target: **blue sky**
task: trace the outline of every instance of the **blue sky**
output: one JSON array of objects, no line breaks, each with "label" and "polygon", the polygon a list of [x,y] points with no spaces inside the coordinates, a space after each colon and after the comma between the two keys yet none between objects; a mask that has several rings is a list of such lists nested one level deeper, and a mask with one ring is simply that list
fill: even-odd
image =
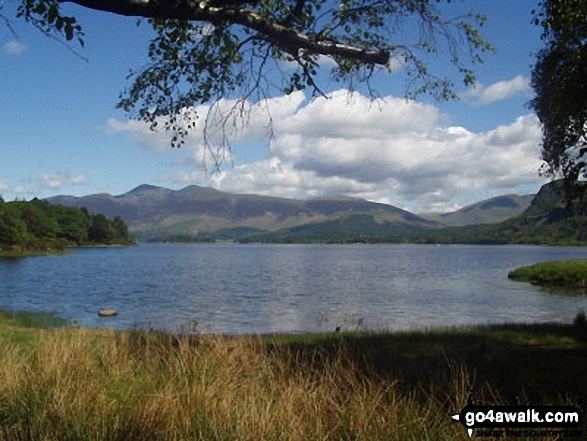
[{"label": "blue sky", "polygon": [[[78,50],[88,62],[25,23],[14,22],[18,38],[0,23],[0,193],[5,199],[43,197],[61,194],[81,195],[105,192],[118,195],[144,183],[179,189],[191,184],[210,185],[225,191],[303,198],[344,195],[388,203],[414,211],[449,211],[481,199],[502,194],[535,192],[546,181],[537,174],[540,163],[540,127],[526,104],[533,96],[528,84],[535,53],[541,47],[540,30],[529,22],[537,0],[488,0],[472,2],[463,0],[458,6],[474,8],[490,17],[483,32],[498,51],[475,69],[479,83],[474,89],[457,86],[462,100],[439,104],[425,98],[415,103],[403,99],[405,83],[400,71],[377,79],[377,89],[384,99],[374,106],[359,92],[350,100],[339,84],[325,84],[330,99],[310,100],[299,92],[286,97],[277,96],[259,106],[253,102],[249,125],[234,143],[233,163],[218,173],[207,172],[202,165],[201,133],[194,133],[182,149],[170,149],[163,134],[156,134],[115,108],[119,94],[128,83],[126,77],[129,69],[143,66],[149,34],[148,26],[137,27],[133,19],[71,7],[85,31],[86,48]],[[263,128],[267,123],[266,106],[272,115],[275,135],[271,141],[263,137]],[[14,0],[5,2],[4,15],[16,4]],[[432,65],[443,68],[443,58],[431,59]]]}]

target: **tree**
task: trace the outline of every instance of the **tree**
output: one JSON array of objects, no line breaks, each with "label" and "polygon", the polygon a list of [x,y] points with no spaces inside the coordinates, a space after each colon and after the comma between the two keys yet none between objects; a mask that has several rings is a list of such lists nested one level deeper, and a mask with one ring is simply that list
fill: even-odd
[{"label": "tree", "polygon": [[[212,124],[209,115],[218,112],[220,99],[230,97],[237,101],[216,120],[223,134],[247,111],[250,99],[262,100],[277,90],[287,93],[308,88],[315,95],[323,95],[317,77],[323,57],[329,57],[333,62],[331,77],[352,90],[358,82],[366,84],[375,99],[370,81],[377,71],[390,71],[399,64],[407,74],[406,96],[412,97],[427,93],[441,100],[455,98],[453,81],[430,70],[426,57],[444,51],[467,85],[474,83],[472,66],[481,60],[482,53],[493,50],[479,31],[486,18],[472,11],[447,18],[443,14],[441,5],[452,0],[200,0],[19,0],[18,16],[30,22],[49,35],[77,41],[83,46],[83,31],[76,19],[63,13],[62,4],[71,3],[84,7],[147,20],[156,33],[148,48],[149,64],[139,71],[130,73],[132,84],[121,95],[118,105],[132,117],[148,123],[153,130],[161,127],[170,132],[171,146],[180,146],[198,118],[194,110],[199,104],[211,104],[205,119],[205,135]],[[212,152],[216,162],[222,162],[226,148],[230,148],[227,137],[222,135],[218,151]],[[296,69],[282,69],[285,64]],[[11,21],[0,15],[9,26]]]},{"label": "tree", "polygon": [[112,239],[121,243],[123,243],[129,240],[129,232],[128,227],[120,216],[116,216],[112,222],[113,237]]},{"label": "tree", "polygon": [[30,237],[27,231],[26,225],[21,216],[21,212],[15,203],[4,203],[0,209],[0,249],[4,246],[17,247],[26,248]]},{"label": "tree", "polygon": [[[543,28],[542,38],[546,46],[538,53],[536,63],[533,69],[531,83],[536,95],[530,104],[540,120],[543,131],[542,156],[545,162],[542,174],[555,178],[564,178],[567,184],[567,189],[580,189],[585,187],[575,185],[578,179],[587,178],[587,169],[585,159],[587,151],[587,3],[583,0],[543,0],[540,4],[540,9],[534,12],[534,22]],[[569,199],[578,196],[570,194]]]},{"label": "tree", "polygon": [[24,202],[18,204],[22,204],[21,209],[21,217],[25,224],[28,232],[38,240],[48,240],[50,241],[56,238],[58,233],[59,227],[54,211],[48,202],[39,200],[35,198],[30,203]]},{"label": "tree", "polygon": [[88,212],[86,210],[69,207],[59,206],[58,209],[57,215],[59,223],[59,237],[66,240],[69,243],[73,243],[77,245],[81,245],[89,241],[89,229],[90,225]]},{"label": "tree", "polygon": [[98,213],[100,214],[93,214],[91,224],[89,228],[89,233],[88,235],[91,242],[103,244],[109,243],[113,236],[113,233],[111,224],[108,220],[105,215]]}]

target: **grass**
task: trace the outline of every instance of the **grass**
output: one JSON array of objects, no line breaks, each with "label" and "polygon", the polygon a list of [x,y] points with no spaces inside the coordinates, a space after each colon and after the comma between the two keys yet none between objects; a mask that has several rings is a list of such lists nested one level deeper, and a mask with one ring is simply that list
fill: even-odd
[{"label": "grass", "polygon": [[72,251],[65,249],[60,249],[46,248],[48,249],[30,250],[8,250],[0,249],[0,258],[7,259],[12,259],[28,257],[33,257],[55,255],[63,255],[68,254]]},{"label": "grass", "polygon": [[42,329],[62,327],[68,324],[68,321],[62,318],[50,314],[35,312],[18,310],[14,311],[4,310],[0,310],[0,327],[12,327],[25,328]]},{"label": "grass", "polygon": [[[466,404],[468,385],[475,385],[477,400],[498,404],[534,403],[571,404],[587,394],[584,371],[587,360],[587,330],[584,325],[514,325],[403,333],[365,333],[289,336],[242,337],[196,336],[76,328],[44,329],[24,328],[3,315],[0,322],[0,439],[35,440],[462,440],[469,439],[463,427],[449,418]],[[26,334],[25,345],[7,336],[6,331]]]},{"label": "grass", "polygon": [[587,288],[587,259],[577,259],[573,260],[565,260],[541,263],[526,267],[519,268],[509,273],[508,277],[514,280],[528,282],[541,285],[564,286],[572,287]]}]

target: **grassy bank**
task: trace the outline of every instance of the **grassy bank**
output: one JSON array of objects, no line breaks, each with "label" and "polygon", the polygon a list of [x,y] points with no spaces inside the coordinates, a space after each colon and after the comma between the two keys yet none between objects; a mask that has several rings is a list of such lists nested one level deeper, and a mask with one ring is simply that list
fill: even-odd
[{"label": "grassy bank", "polygon": [[508,404],[531,402],[543,404],[573,403],[587,393],[584,370],[587,360],[587,331],[583,325],[523,325],[392,334],[342,334],[306,336],[245,337],[183,336],[153,333],[102,331],[74,328],[39,330],[25,328],[0,315],[0,439],[37,440],[391,440],[469,440],[463,427],[449,418],[466,403],[468,385],[475,385],[478,401]]},{"label": "grassy bank", "polygon": [[519,268],[509,273],[509,278],[513,280],[533,283],[533,284],[557,286],[565,286],[572,287],[587,288],[587,259],[576,259],[574,260],[566,260],[541,263],[526,267]]},{"label": "grassy bank", "polygon": [[28,250],[0,250],[0,259],[4,258],[7,259],[13,259],[27,257],[47,256],[52,255],[63,255],[71,253],[71,251],[64,249],[50,249]]}]

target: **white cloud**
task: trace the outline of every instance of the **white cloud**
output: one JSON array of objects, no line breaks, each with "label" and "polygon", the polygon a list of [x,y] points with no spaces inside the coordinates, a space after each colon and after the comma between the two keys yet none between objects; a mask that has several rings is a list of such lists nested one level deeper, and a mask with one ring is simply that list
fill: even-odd
[{"label": "white cloud", "polygon": [[2,47],[3,52],[8,55],[15,56],[21,55],[27,48],[26,45],[14,40],[13,40],[4,44]]},{"label": "white cloud", "polygon": [[27,188],[22,185],[17,185],[15,186],[8,182],[7,180],[0,178],[0,196],[6,201],[10,199],[18,198],[26,196],[32,196],[36,194],[36,190],[31,188]]},{"label": "white cloud", "polygon": [[[328,100],[320,98],[306,103],[302,93],[276,98],[249,106],[248,125],[232,134],[237,153],[239,148],[238,142],[257,143],[267,134],[268,113],[272,118],[273,135],[266,158],[253,162],[238,162],[219,173],[204,177],[195,161],[176,161],[175,182],[203,184],[207,180],[215,187],[225,191],[305,198],[329,195],[343,195],[390,203],[414,211],[451,210],[466,202],[473,202],[478,194],[502,194],[516,191],[522,185],[539,185],[544,181],[539,177],[541,132],[537,118],[532,115],[522,116],[512,123],[481,133],[474,133],[462,127],[444,126],[438,107],[389,96],[374,102],[359,94],[342,90],[329,94]],[[142,145],[156,151],[167,146],[160,134],[154,134],[142,123],[109,120],[109,127],[128,133]],[[195,158],[201,156],[201,132],[189,136],[200,143],[193,143],[187,152]],[[221,105],[227,106],[232,103],[227,101]]]},{"label": "white cloud", "polygon": [[[221,100],[214,106],[199,106],[191,110],[198,116],[196,128],[185,138],[185,142],[180,151],[183,156],[174,160],[174,165],[181,166],[212,167],[215,162],[212,152],[217,158],[221,157],[226,164],[231,163],[233,158],[230,151],[214,147],[222,144],[222,136],[231,144],[243,141],[265,142],[269,139],[271,132],[271,120],[281,121],[286,119],[295,112],[306,98],[303,92],[295,92],[287,96],[281,96],[255,103],[246,102],[240,103],[234,100]],[[164,121],[160,118],[157,131],[151,130],[148,124],[140,121],[132,120],[121,121],[110,117],[103,129],[108,133],[114,134],[123,133],[133,142],[155,154],[161,154],[170,149],[171,133],[164,130]],[[207,138],[203,135],[206,119],[208,127]]]},{"label": "white cloud", "polygon": [[42,187],[53,190],[59,190],[67,185],[77,186],[81,186],[85,185],[86,181],[83,176],[73,176],[68,172],[55,172],[57,173],[48,174],[44,175],[40,180]]},{"label": "white cloud", "polygon": [[22,196],[24,195],[31,194],[31,191],[27,191],[24,186],[17,186],[12,189],[13,194],[17,196]]},{"label": "white cloud", "polygon": [[206,173],[202,170],[196,170],[191,172],[181,171],[177,172],[174,178],[170,178],[166,180],[172,181],[176,183],[188,185],[193,184],[197,184],[202,182],[202,180],[206,179]]},{"label": "white cloud", "polygon": [[315,100],[283,120],[275,121],[275,137],[269,149],[273,158],[252,164],[240,165],[213,180],[219,190],[301,197],[339,194],[381,201],[390,201],[404,208],[419,211],[455,209],[463,199],[471,200],[476,192],[515,192],[518,186],[526,184],[540,184],[538,170],[540,163],[539,146],[541,134],[537,118],[532,115],[522,116],[510,125],[502,126],[490,131],[476,134],[461,127],[444,127],[440,125],[440,115],[436,107],[390,97],[375,105],[357,94],[352,104],[347,104],[345,93],[334,93],[329,100]]},{"label": "white cloud", "polygon": [[503,100],[520,93],[526,92],[530,90],[530,83],[528,78],[519,75],[510,80],[501,81],[487,87],[479,83],[462,96],[466,98],[473,98],[477,104],[484,105]]}]

